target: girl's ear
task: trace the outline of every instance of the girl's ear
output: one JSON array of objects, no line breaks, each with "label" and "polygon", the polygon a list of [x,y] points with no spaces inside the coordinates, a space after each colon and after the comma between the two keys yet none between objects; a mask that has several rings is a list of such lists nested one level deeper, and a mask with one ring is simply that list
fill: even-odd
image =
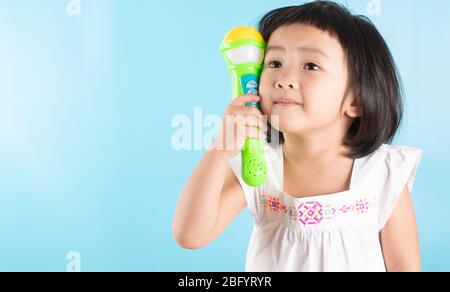
[{"label": "girl's ear", "polygon": [[361,117],[362,113],[362,106],[360,100],[360,98],[356,97],[352,92],[348,99],[348,102],[345,109],[345,113],[348,117],[353,118]]}]

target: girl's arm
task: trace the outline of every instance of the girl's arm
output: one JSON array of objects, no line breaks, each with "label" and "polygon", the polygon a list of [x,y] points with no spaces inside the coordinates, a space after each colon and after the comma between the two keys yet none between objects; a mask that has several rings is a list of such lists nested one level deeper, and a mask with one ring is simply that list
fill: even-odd
[{"label": "girl's arm", "polygon": [[[238,180],[228,164],[229,158],[240,151],[244,145],[246,137],[257,138],[265,138],[264,132],[267,127],[263,121],[262,114],[257,108],[245,106],[247,102],[259,102],[261,97],[254,95],[242,95],[232,101],[225,111],[224,120],[213,146],[206,153],[191,175],[182,192],[177,205],[173,222],[173,234],[177,242],[183,247],[193,249],[203,247],[216,238],[246,205],[245,196]],[[233,119],[229,120],[230,117],[246,117]],[[227,147],[231,145],[237,147]]]},{"label": "girl's arm", "polygon": [[417,272],[421,271],[419,244],[416,220],[412,202],[408,189],[405,187],[393,212],[387,223],[381,233],[381,241],[386,268],[388,272]]},{"label": "girl's arm", "polygon": [[246,205],[244,194],[236,177],[227,163],[229,157],[227,153],[215,150],[207,151],[200,163],[197,166],[184,188],[178,202],[173,223],[173,235],[180,246],[190,249],[197,249],[205,246],[218,236]]}]

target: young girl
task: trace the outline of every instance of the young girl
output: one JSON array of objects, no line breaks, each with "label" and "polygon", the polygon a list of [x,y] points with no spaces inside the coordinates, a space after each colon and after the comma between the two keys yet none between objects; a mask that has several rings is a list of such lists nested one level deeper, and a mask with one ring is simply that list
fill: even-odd
[{"label": "young girl", "polygon": [[[402,110],[400,83],[392,57],[384,40],[372,23],[365,17],[351,15],[347,9],[333,2],[317,1],[302,5],[277,9],[266,14],[260,22],[259,29],[268,44],[260,84],[260,96],[244,95],[234,100],[226,109],[225,116],[246,115],[245,122],[238,119],[231,127],[224,122],[215,142],[206,153],[185,186],[178,203],[173,225],[173,233],[178,243],[184,248],[199,248],[206,245],[219,235],[246,205],[254,218],[254,228],[248,249],[246,271],[420,271],[420,260],[417,230],[410,194],[422,151],[414,148],[385,144],[391,142],[401,122]],[[269,130],[274,127],[282,142],[267,144],[268,181],[259,188],[250,187],[242,181],[240,150],[246,137],[271,139],[270,131],[265,135],[266,124],[262,113],[267,116]],[[244,104],[253,101],[261,102],[261,112]],[[230,150],[222,145],[231,141],[236,147]],[[231,135],[230,128],[244,128]],[[271,122],[275,116],[279,118],[276,124]]]}]

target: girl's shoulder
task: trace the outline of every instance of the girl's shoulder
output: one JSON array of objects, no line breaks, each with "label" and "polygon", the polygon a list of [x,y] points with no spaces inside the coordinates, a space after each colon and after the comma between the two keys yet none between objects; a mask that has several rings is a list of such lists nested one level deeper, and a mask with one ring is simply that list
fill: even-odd
[{"label": "girl's shoulder", "polygon": [[410,153],[410,154],[414,153],[415,154],[424,152],[422,151],[424,150],[417,148],[413,147],[404,145],[396,145],[386,144],[382,144],[379,149],[385,151],[392,153]]},{"label": "girl's shoulder", "polygon": [[423,152],[423,150],[414,147],[399,145],[382,144],[377,150],[370,154],[364,157],[360,158],[364,164],[374,166],[379,170],[387,174],[399,171],[408,171],[412,166],[416,165],[420,162]]},{"label": "girl's shoulder", "polygon": [[411,194],[419,165],[422,158],[423,150],[418,148],[408,146],[383,144],[377,151],[378,161],[378,185],[380,209],[379,226],[380,230],[383,228],[390,216],[400,196],[406,187]]},{"label": "girl's shoulder", "polygon": [[370,157],[377,156],[378,160],[380,158],[388,160],[392,158],[396,158],[401,157],[405,158],[410,157],[414,157],[422,154],[423,150],[414,147],[402,145],[400,145],[382,144],[377,150],[367,156],[368,157]]},{"label": "girl's shoulder", "polygon": [[415,175],[423,154],[423,150],[414,147],[399,145],[382,144],[377,150],[370,154],[359,159],[361,172],[371,172],[372,176],[371,179],[374,180],[374,175],[378,178],[377,183],[388,187],[401,184],[406,185],[409,189],[411,191]]}]

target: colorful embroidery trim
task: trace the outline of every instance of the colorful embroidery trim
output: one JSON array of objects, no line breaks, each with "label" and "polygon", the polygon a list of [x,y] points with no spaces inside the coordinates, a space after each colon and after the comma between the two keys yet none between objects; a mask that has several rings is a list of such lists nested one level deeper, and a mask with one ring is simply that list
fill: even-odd
[{"label": "colorful embroidery trim", "polygon": [[360,215],[369,213],[370,210],[374,208],[376,204],[375,200],[360,199],[350,204],[345,204],[338,207],[339,208],[329,205],[324,205],[319,202],[314,200],[303,203],[295,207],[286,206],[279,198],[272,196],[260,195],[260,205],[267,211],[273,213],[284,213],[288,215],[291,221],[300,223],[304,225],[315,225],[319,224],[324,220],[328,220],[333,218],[339,214],[345,214],[352,213]]}]

